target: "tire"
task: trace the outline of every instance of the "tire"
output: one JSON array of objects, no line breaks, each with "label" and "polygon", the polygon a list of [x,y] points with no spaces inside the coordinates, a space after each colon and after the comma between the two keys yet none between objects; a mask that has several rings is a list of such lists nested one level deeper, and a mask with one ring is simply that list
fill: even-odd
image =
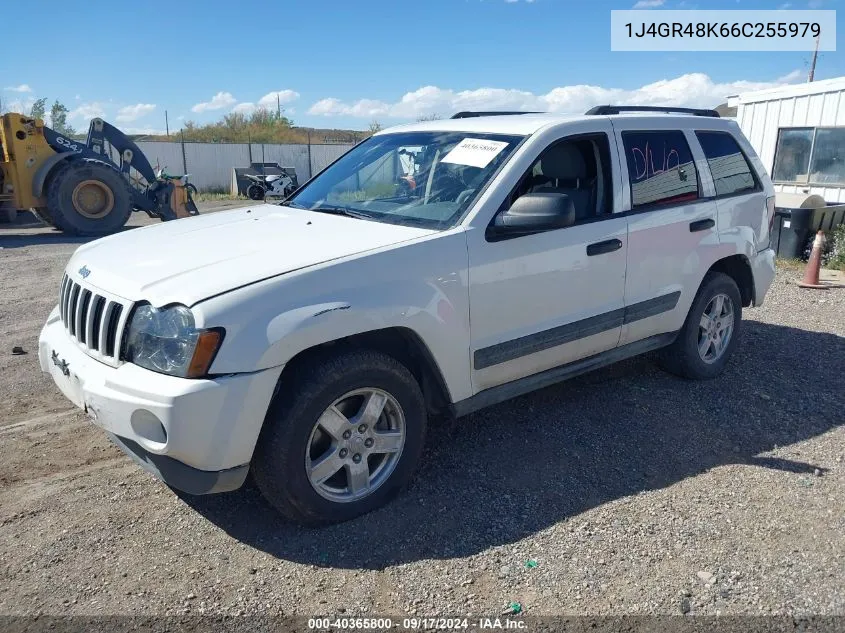
[{"label": "tire", "polygon": [[[288,519],[307,525],[321,525],[346,521],[367,513],[387,503],[409,482],[418,464],[423,449],[427,419],[424,400],[419,385],[408,369],[392,357],[369,350],[355,350],[315,358],[298,367],[271,404],[252,460],[252,471],[257,487],[272,506]],[[368,480],[372,477],[372,488],[362,497],[353,497],[350,475],[355,457],[373,449],[362,448],[373,436],[362,441],[354,414],[362,412],[366,394],[339,401],[345,395],[370,390],[387,395],[397,404],[404,421],[404,443],[398,452],[385,454],[383,463],[378,455],[364,458]],[[312,484],[308,471],[308,464],[320,463],[319,457],[332,452],[343,465],[323,484]],[[331,418],[339,421],[335,437],[341,438],[344,431],[351,435],[349,441],[330,438],[316,422],[334,404],[354,421],[346,428],[347,417]],[[398,420],[395,407],[388,399],[378,419],[379,425]],[[337,496],[348,495],[344,500],[326,497],[330,494]],[[344,445],[348,447],[345,460],[341,460]],[[321,440],[326,449],[315,450]],[[338,492],[318,492],[318,487]],[[373,419],[363,416],[358,421]]]},{"label": "tire", "polygon": [[184,188],[189,192],[191,196],[195,196],[199,193],[195,185],[191,183],[187,183]]},{"label": "tire", "polygon": [[[100,162],[84,160],[68,160],[51,177],[48,189],[48,207],[54,226],[69,234],[84,236],[95,236],[113,233],[121,229],[127,221],[131,213],[131,199],[127,184],[122,175],[112,168]],[[78,188],[85,192],[94,192],[93,201],[87,209],[83,206],[83,200]]]},{"label": "tire", "polygon": [[247,197],[252,200],[258,201],[264,199],[265,195],[265,189],[257,184],[251,184],[247,189]]},{"label": "tire", "polygon": [[[742,306],[741,294],[735,281],[728,275],[717,272],[710,272],[705,277],[693,302],[684,325],[674,343],[661,351],[661,364],[667,371],[688,379],[703,380],[713,379],[721,374],[739,342],[741,330]],[[727,342],[719,349],[714,341],[706,342],[703,329],[705,309],[712,313],[717,306],[715,302],[717,297],[722,297],[724,304],[730,303],[729,308],[732,319],[732,325]],[[720,317],[715,323],[725,326],[727,322],[727,316]],[[700,342],[707,346],[705,356],[699,350]],[[717,337],[718,328],[712,333]]]}]

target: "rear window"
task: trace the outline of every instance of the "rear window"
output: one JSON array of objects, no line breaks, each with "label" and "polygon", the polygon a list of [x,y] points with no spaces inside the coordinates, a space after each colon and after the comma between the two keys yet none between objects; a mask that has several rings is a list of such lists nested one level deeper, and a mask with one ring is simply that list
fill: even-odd
[{"label": "rear window", "polygon": [[690,148],[682,131],[676,130],[665,131],[623,132],[622,135],[631,187],[632,204],[633,208],[659,204],[674,204],[693,201],[699,198],[698,179]]},{"label": "rear window", "polygon": [[735,139],[729,133],[719,132],[695,132],[707,160],[714,183],[717,196],[728,196],[753,191],[758,188],[752,169]]}]

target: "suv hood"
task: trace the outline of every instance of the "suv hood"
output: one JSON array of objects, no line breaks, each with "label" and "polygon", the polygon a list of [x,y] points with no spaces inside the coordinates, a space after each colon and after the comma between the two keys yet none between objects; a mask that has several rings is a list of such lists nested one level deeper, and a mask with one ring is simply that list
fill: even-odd
[{"label": "suv hood", "polygon": [[176,302],[190,306],[206,298],[264,279],[336,259],[365,252],[434,233],[433,230],[401,226],[265,204],[256,206],[192,217],[125,231],[81,246],[71,258],[66,271],[73,277],[80,280],[80,269],[87,268],[85,283],[132,301],[146,300],[158,307]]}]

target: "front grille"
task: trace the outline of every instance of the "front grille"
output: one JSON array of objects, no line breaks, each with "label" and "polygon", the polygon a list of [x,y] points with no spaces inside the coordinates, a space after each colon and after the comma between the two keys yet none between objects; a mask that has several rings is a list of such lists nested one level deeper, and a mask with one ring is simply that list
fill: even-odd
[{"label": "front grille", "polygon": [[121,340],[128,316],[130,306],[117,297],[107,295],[101,291],[87,288],[76,282],[65,273],[61,284],[59,308],[62,322],[69,335],[89,355],[104,362],[116,366],[119,362]]}]

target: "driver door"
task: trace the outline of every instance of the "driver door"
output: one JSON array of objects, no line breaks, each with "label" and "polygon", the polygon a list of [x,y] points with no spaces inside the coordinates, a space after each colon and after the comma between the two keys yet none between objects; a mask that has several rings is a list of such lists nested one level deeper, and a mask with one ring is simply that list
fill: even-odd
[{"label": "driver door", "polygon": [[[614,213],[621,179],[615,142],[609,121],[584,121],[578,133],[552,141],[539,155],[496,213],[503,211],[519,196],[532,191],[564,191],[579,202],[576,222],[572,226],[495,241],[482,231],[468,231],[472,377],[474,393],[546,371],[617,347],[624,314],[624,290],[627,248],[627,219]],[[560,144],[570,144],[562,152]],[[573,148],[582,156],[579,160]]]}]

